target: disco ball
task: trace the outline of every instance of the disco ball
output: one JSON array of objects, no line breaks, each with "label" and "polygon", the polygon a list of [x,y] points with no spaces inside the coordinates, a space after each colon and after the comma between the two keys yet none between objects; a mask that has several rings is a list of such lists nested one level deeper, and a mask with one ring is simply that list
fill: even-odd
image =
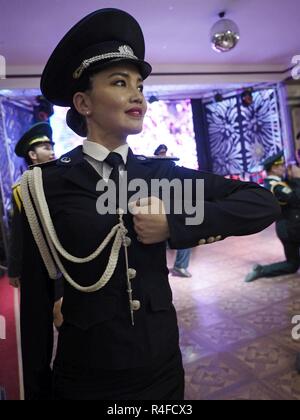
[{"label": "disco ball", "polygon": [[215,23],[212,28],[210,36],[212,48],[218,52],[226,52],[232,50],[237,44],[240,38],[238,26],[230,19],[221,19]]}]

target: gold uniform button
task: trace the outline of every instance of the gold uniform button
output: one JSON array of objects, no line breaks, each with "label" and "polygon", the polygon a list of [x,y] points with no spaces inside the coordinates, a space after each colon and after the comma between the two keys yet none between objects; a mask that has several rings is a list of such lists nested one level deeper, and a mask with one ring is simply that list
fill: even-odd
[{"label": "gold uniform button", "polygon": [[222,236],[220,235],[219,234],[216,238],[216,241],[221,241],[222,240]]},{"label": "gold uniform button", "polygon": [[206,240],[205,239],[201,239],[198,244],[199,245],[205,245],[206,244]]},{"label": "gold uniform button", "polygon": [[131,304],[132,310],[135,311],[139,310],[141,306],[141,304],[139,300],[133,300]]},{"label": "gold uniform button", "polygon": [[207,243],[210,244],[214,243],[216,241],[215,237],[210,237],[207,239]]}]

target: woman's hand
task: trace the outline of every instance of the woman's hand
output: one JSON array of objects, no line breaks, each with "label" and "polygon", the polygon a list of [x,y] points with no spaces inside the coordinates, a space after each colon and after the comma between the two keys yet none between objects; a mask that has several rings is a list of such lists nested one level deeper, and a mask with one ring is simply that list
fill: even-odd
[{"label": "woman's hand", "polygon": [[170,235],[168,223],[166,215],[164,203],[156,197],[150,197],[148,198],[142,199],[137,202],[128,204],[130,211],[134,216],[134,227],[139,241],[144,244],[148,245],[167,241]]}]

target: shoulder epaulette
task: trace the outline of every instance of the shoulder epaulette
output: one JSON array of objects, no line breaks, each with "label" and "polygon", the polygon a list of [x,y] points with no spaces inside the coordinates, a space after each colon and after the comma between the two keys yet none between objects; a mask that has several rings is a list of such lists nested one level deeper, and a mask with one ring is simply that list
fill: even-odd
[{"label": "shoulder epaulette", "polygon": [[292,190],[286,182],[281,181],[277,181],[273,180],[275,181],[271,181],[271,191],[274,192],[275,188],[279,186],[285,187],[284,188],[284,192],[287,193],[291,193],[292,191]]},{"label": "shoulder epaulette", "polygon": [[18,181],[13,184],[11,188],[12,188],[12,190],[17,187],[20,186],[20,178]]},{"label": "shoulder epaulette", "polygon": [[[287,183],[286,183],[282,181],[278,181],[274,180],[270,182],[271,187],[271,191],[274,195],[275,191],[275,190],[278,186],[282,186],[283,188],[282,192],[283,191],[285,194],[289,194],[293,191],[292,190]],[[279,201],[280,205],[287,205],[287,203]]]},{"label": "shoulder epaulette", "polygon": [[22,201],[21,192],[20,181],[12,186],[12,190],[13,198],[19,211],[21,212],[22,205]]}]

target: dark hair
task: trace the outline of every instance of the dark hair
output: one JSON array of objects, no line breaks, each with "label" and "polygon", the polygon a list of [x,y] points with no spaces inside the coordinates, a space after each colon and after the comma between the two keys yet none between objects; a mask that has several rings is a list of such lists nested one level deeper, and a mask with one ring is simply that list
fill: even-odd
[{"label": "dark hair", "polygon": [[87,135],[87,126],[86,122],[85,117],[78,112],[73,105],[68,111],[66,117],[66,121],[68,126],[78,135],[82,137],[86,137]]},{"label": "dark hair", "polygon": [[[73,104],[68,111],[66,117],[66,121],[68,126],[78,135],[82,137],[87,137],[87,131],[86,118],[77,111]],[[84,73],[73,88],[73,96],[77,92],[84,92],[92,89],[92,80],[93,76],[97,73],[97,69],[95,69],[88,72]]]}]

